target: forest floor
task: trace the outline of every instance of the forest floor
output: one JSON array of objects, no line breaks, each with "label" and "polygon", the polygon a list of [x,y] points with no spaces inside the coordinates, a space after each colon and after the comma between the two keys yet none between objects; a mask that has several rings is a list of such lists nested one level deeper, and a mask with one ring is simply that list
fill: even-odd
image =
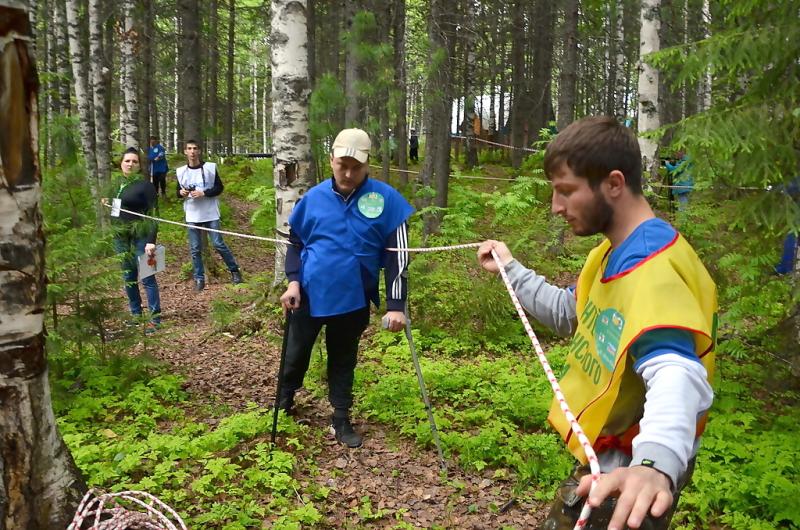
[{"label": "forest floor", "polygon": [[[448,461],[448,472],[440,473],[436,449],[425,449],[400,436],[387,426],[353,417],[354,426],[364,437],[363,448],[351,449],[337,443],[328,430],[330,410],[327,400],[316,398],[302,389],[298,394],[296,421],[307,422],[310,428],[302,441],[306,461],[313,461],[316,466],[298,467],[294,477],[302,484],[316,483],[330,488],[331,492],[325,501],[315,504],[324,515],[326,524],[334,528],[385,528],[404,527],[464,529],[509,528],[535,528],[546,514],[547,504],[522,500],[515,495],[513,481],[495,477],[491,468],[482,472],[461,470],[453,461]],[[230,292],[228,274],[215,254],[220,272],[218,279],[207,274],[207,288],[199,294],[193,291],[193,283],[173,267],[159,277],[164,323],[161,333],[161,346],[154,354],[186,377],[185,387],[198,410],[230,411],[244,409],[249,402],[268,408],[274,399],[282,333],[281,322],[276,318],[267,322],[259,332],[240,337],[218,329],[212,320],[212,303]],[[238,261],[247,282],[234,290],[263,288],[247,283],[256,274],[273,270],[274,251],[271,244],[224,236]],[[232,210],[232,218],[223,218],[223,229],[247,232],[251,213],[255,205],[228,194],[224,199]],[[179,262],[188,263],[188,246],[184,240],[180,245],[167,243],[167,252]],[[214,425],[221,418],[209,417],[199,419]],[[369,509],[364,513],[364,497],[368,497]]]}]

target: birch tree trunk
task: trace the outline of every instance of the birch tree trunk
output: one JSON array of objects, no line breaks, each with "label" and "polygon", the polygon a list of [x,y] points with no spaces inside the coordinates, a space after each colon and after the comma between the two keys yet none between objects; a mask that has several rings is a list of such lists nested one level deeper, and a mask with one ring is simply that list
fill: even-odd
[{"label": "birch tree trunk", "polygon": [[139,40],[139,35],[134,23],[134,0],[124,0],[122,4],[124,15],[124,27],[121,35],[120,48],[122,67],[121,85],[125,109],[122,131],[122,142],[127,147],[139,147],[139,137],[137,90],[135,75],[135,59],[134,52]]},{"label": "birch tree trunk", "polygon": [[564,24],[562,28],[562,43],[563,55],[560,75],[557,124],[557,129],[562,130],[574,120],[575,106],[577,58],[578,4],[578,0],[566,0],[565,5]]},{"label": "birch tree trunk", "polygon": [[229,15],[227,53],[226,90],[226,104],[224,126],[224,136],[227,154],[233,154],[233,122],[234,92],[233,88],[234,80],[234,61],[235,29],[235,0],[228,0],[229,4]]},{"label": "birch tree trunk", "polygon": [[[273,172],[276,206],[276,237],[288,240],[289,230],[288,218],[298,200],[314,183],[309,127],[308,106],[310,91],[308,69],[306,11],[306,0],[272,0],[271,5],[270,45],[272,77],[272,102]],[[284,281],[285,246],[278,244],[275,255],[274,286]]]},{"label": "birch tree trunk", "polygon": [[110,181],[111,162],[110,153],[111,148],[110,129],[110,115],[108,103],[107,78],[109,73],[106,63],[103,46],[103,25],[102,0],[89,0],[88,6],[89,22],[89,32],[90,66],[92,85],[93,107],[95,132],[95,153],[98,184],[101,190],[105,189]]},{"label": "birch tree trunk", "polygon": [[24,3],[13,0],[0,0],[0,19],[3,23],[0,35],[0,88],[0,165],[0,403],[0,530],[66,528],[85,488],[79,473],[58,431],[51,403],[46,359],[43,316],[46,291],[43,226],[41,212],[41,176],[38,158],[37,74],[34,66],[30,28]]},{"label": "birch tree trunk", "polygon": [[646,55],[659,50],[660,46],[659,37],[660,22],[659,15],[660,0],[642,0],[641,7],[640,51],[639,64],[638,99],[638,123],[639,143],[643,161],[643,170],[653,175],[658,166],[657,151],[658,143],[652,139],[641,137],[642,133],[655,130],[660,126],[660,121],[658,104],[659,94],[659,71],[644,61]]},{"label": "birch tree trunk", "polygon": [[620,0],[616,0],[614,13],[615,21],[615,33],[612,37],[615,41],[616,54],[615,59],[616,62],[614,96],[615,96],[614,115],[624,120],[626,112],[625,109],[625,96],[627,89],[625,71],[626,64],[625,59],[625,27],[623,18],[624,2]]},{"label": "birch tree trunk", "polygon": [[[699,89],[698,106],[700,111],[708,110],[711,106],[712,100],[712,87],[711,68],[707,67],[703,80],[699,83]],[[701,24],[703,28],[705,38],[708,39],[711,35],[711,15],[710,11],[709,0],[703,0],[702,7],[702,19]]]},{"label": "birch tree trunk", "polygon": [[399,177],[400,182],[405,186],[408,182],[408,174],[403,171],[407,169],[408,165],[407,155],[408,151],[407,110],[407,96],[405,50],[406,39],[405,34],[406,5],[405,0],[393,0],[393,25],[394,67],[397,98],[397,114],[395,126],[397,145],[397,162],[400,170]]},{"label": "birch tree trunk", "polygon": [[67,21],[70,58],[72,69],[73,84],[79,116],[79,127],[82,150],[84,157],[84,163],[91,192],[94,199],[95,211],[98,223],[102,223],[106,216],[100,201],[101,195],[100,181],[97,168],[94,114],[92,106],[93,97],[89,82],[89,69],[87,63],[87,54],[81,37],[80,0],[66,0],[66,17]]}]

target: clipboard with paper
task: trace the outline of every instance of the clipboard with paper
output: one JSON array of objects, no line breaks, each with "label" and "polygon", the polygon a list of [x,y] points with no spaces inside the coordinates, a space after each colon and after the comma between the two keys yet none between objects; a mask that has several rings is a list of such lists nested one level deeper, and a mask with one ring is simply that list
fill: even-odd
[{"label": "clipboard with paper", "polygon": [[138,279],[141,280],[159,272],[165,271],[165,247],[162,245],[156,245],[154,256],[148,256],[146,252],[138,257]]}]

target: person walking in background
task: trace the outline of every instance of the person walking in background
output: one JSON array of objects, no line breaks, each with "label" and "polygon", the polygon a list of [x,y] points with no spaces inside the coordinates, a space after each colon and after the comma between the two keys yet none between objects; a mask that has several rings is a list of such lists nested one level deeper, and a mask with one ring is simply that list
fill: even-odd
[{"label": "person walking in background", "polygon": [[[552,212],[565,218],[577,236],[603,235],[607,238],[589,253],[575,288],[558,288],[515,260],[505,243],[487,240],[478,250],[478,261],[488,272],[499,272],[491,251],[496,252],[523,307],[539,321],[563,335],[573,335],[560,384],[565,398],[597,455],[601,473],[598,485],[587,501],[593,509],[587,528],[667,528],[683,487],[689,482],[713,395],[710,383],[713,377],[717,302],[716,285],[688,242],[671,225],[655,216],[642,191],[641,155],[635,133],[611,117],[588,117],[568,125],[546,148],[543,167],[552,187]],[[554,398],[548,418],[580,463],[560,487],[543,530],[573,529],[582,507],[581,497],[588,495],[591,483],[586,453]]]},{"label": "person walking in background", "polygon": [[409,142],[409,157],[410,161],[414,162],[418,162],[419,139],[416,131],[413,127],[410,131]]},{"label": "person walking in background", "polygon": [[158,137],[154,136],[150,136],[149,141],[148,156],[149,166],[149,175],[157,193],[160,190],[162,197],[166,199],[166,177],[168,170],[168,164],[166,158],[166,150],[160,143]]},{"label": "person walking in background", "polygon": [[667,171],[670,176],[671,185],[674,186],[671,190],[672,196],[678,201],[678,210],[683,211],[688,205],[690,192],[692,191],[694,182],[692,172],[692,164],[688,156],[682,151],[677,151],[674,161],[666,160],[665,165]]},{"label": "person walking in background", "polygon": [[[215,163],[201,161],[202,149],[196,140],[187,140],[184,151],[188,164],[180,167],[176,170],[178,197],[184,199],[185,220],[189,225],[219,230],[221,225],[220,221],[219,196],[224,188]],[[205,278],[202,251],[203,234],[197,228],[188,228],[188,236],[195,283],[194,291],[202,291],[205,287]],[[242,282],[241,272],[233,254],[224,241],[220,232],[207,232],[213,246],[222,258],[231,275],[232,283],[237,284]]]},{"label": "person walking in background", "polygon": [[[797,259],[798,245],[798,240],[797,233],[790,230],[783,240],[781,256],[779,263],[775,265],[774,269],[776,274],[781,275],[792,273],[795,269]],[[800,207],[800,175],[791,180],[787,185],[777,188],[787,194],[792,200],[796,207]]]},{"label": "person walking in background", "polygon": [[[113,243],[115,251],[121,258],[125,292],[127,296],[130,311],[133,316],[138,317],[142,315],[142,301],[138,283],[138,259],[142,254],[154,257],[157,231],[157,223],[126,212],[120,212],[118,217],[112,217],[112,228],[114,232]],[[152,183],[144,179],[141,171],[139,153],[136,148],[131,147],[126,150],[120,162],[122,177],[117,182],[116,198],[120,200],[120,208],[151,216],[156,206],[157,194]],[[161,324],[161,310],[159,288],[154,274],[141,279],[147,298],[150,320],[145,329],[146,333],[153,333]]]},{"label": "person walking in background", "polygon": [[351,448],[361,447],[362,438],[352,427],[349,414],[353,401],[353,385],[359,340],[369,321],[369,303],[373,302],[378,308],[380,302],[378,281],[381,267],[385,269],[387,308],[383,324],[392,332],[403,330],[406,322],[405,314],[407,253],[384,250],[407,247],[407,219],[413,211],[411,205],[391,186],[368,177],[371,142],[367,133],[359,129],[344,129],[334,140],[330,159],[333,177],[310,189],[296,205],[289,218],[290,232],[284,269],[290,284],[280,298],[284,310],[292,312],[290,323],[284,369],[277,406],[289,413],[293,407],[295,391],[301,387],[308,368],[313,346],[322,326],[326,326],[327,366],[330,404],[333,408],[331,427],[337,441]]}]

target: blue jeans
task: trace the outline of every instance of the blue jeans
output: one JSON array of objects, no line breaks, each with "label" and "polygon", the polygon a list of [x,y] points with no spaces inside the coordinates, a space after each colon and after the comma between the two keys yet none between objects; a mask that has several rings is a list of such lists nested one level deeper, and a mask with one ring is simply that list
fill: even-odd
[{"label": "blue jeans", "polygon": [[[147,241],[145,237],[138,237],[130,233],[122,233],[115,237],[113,241],[115,252],[120,255],[122,263],[124,286],[128,300],[130,312],[135,316],[142,316],[142,301],[138,284],[138,257],[142,255]],[[161,311],[159,290],[155,275],[151,275],[141,281],[144,288],[147,298],[151,321],[157,324],[161,322],[160,315]]]},{"label": "blue jeans", "polygon": [[[194,280],[205,280],[202,256],[202,232],[206,232],[199,230],[189,228],[188,234],[190,250],[193,267]],[[232,253],[225,243],[221,234],[217,232],[207,232],[212,245],[220,255],[229,271],[234,272],[240,269]],[[190,225],[220,230],[220,219],[211,221],[194,223],[186,223]]]}]

